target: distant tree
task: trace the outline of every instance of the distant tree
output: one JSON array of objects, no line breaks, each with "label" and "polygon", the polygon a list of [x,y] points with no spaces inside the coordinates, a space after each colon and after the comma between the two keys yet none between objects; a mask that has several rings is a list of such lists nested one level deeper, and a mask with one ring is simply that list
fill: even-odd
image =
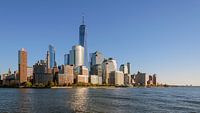
[{"label": "distant tree", "polygon": [[42,83],[39,83],[38,86],[40,88],[42,88],[46,86]]},{"label": "distant tree", "polygon": [[32,87],[32,83],[30,82],[25,82],[24,86],[28,88]]},{"label": "distant tree", "polygon": [[48,81],[47,87],[51,87],[55,86],[54,82]]}]

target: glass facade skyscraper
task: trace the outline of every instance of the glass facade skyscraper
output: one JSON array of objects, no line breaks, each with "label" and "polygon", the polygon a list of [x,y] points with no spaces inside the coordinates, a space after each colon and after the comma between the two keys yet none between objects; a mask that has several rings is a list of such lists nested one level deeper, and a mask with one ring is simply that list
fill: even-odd
[{"label": "glass facade skyscraper", "polygon": [[49,45],[49,49],[50,59],[50,68],[52,68],[56,65],[55,56],[55,48],[51,45]]},{"label": "glass facade skyscraper", "polygon": [[84,64],[87,68],[88,66],[88,58],[87,45],[86,29],[86,25],[84,23],[84,18],[83,16],[82,25],[80,25],[79,30],[79,43],[83,48],[84,46]]},{"label": "glass facade skyscraper", "polygon": [[91,54],[91,66],[102,64],[104,60],[104,57],[102,53],[97,51],[96,52]]},{"label": "glass facade skyscraper", "polygon": [[64,57],[64,65],[69,65],[70,59],[70,54],[65,54]]}]

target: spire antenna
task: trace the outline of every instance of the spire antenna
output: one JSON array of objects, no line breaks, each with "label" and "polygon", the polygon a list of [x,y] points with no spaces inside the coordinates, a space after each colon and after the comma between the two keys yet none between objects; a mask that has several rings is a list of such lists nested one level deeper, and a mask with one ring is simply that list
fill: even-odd
[{"label": "spire antenna", "polygon": [[84,14],[82,17],[82,23],[84,26]]}]

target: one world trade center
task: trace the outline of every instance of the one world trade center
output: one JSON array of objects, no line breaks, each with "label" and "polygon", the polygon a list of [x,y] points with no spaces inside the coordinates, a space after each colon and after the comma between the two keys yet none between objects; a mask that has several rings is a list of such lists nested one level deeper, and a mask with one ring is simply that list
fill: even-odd
[{"label": "one world trade center", "polygon": [[86,25],[84,23],[84,15],[82,18],[82,23],[79,28],[79,44],[84,47],[84,64],[87,68],[88,66],[88,57],[87,42],[86,29]]}]

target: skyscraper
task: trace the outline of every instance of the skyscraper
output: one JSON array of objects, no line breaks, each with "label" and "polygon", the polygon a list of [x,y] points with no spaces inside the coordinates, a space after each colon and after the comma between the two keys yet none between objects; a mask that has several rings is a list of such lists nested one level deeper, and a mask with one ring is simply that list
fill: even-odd
[{"label": "skyscraper", "polygon": [[154,74],[153,77],[153,85],[157,86],[155,85],[157,85],[157,81],[156,77],[157,79],[156,74]]},{"label": "skyscraper", "polygon": [[82,25],[80,25],[79,30],[79,44],[84,47],[84,52],[85,50],[84,55],[84,64],[87,68],[88,66],[88,58],[87,45],[86,29],[86,25],[84,23],[84,17],[83,15],[82,21]]},{"label": "skyscraper", "polygon": [[18,59],[19,73],[19,83],[22,83],[27,82],[27,53],[25,49],[23,47],[18,53]]},{"label": "skyscraper", "polygon": [[120,67],[120,71],[121,71],[125,74],[130,74],[127,72],[129,72],[128,70],[128,66],[124,64],[123,63]]},{"label": "skyscraper", "polygon": [[46,62],[47,60],[47,68],[50,69],[50,53],[51,52],[47,51]]},{"label": "skyscraper", "polygon": [[83,66],[84,64],[84,48],[80,45],[75,45],[77,46],[73,46],[74,56],[74,60],[75,66]]},{"label": "skyscraper", "polygon": [[97,51],[94,53],[89,54],[91,55],[90,70],[90,74],[94,75],[98,75],[98,76],[102,77],[102,64],[104,60],[104,57],[102,53]]},{"label": "skyscraper", "polygon": [[69,65],[70,59],[70,54],[65,54],[64,57],[64,65]]},{"label": "skyscraper", "polygon": [[50,68],[54,68],[52,67],[56,66],[55,55],[55,48],[51,45],[49,45],[49,49],[50,59]]},{"label": "skyscraper", "polygon": [[96,52],[91,54],[91,66],[102,64],[104,60],[104,57],[102,53],[97,51]]},{"label": "skyscraper", "polygon": [[74,57],[75,57],[73,48],[71,51],[70,49],[69,55],[70,53],[69,57],[70,56],[69,60],[69,64],[72,65],[76,64],[75,63]]},{"label": "skyscraper", "polygon": [[128,70],[128,74],[131,74],[131,63],[128,62],[127,64]]},{"label": "skyscraper", "polygon": [[70,50],[70,54],[67,56],[70,58],[66,58],[69,60],[69,65],[79,66],[83,66],[84,64],[84,48],[80,45],[76,45],[72,47],[72,50]]},{"label": "skyscraper", "polygon": [[103,78],[103,83],[108,84],[109,82],[109,77],[111,72],[113,71],[117,71],[117,64],[116,60],[112,59],[114,58],[110,58],[106,60],[105,59],[102,65],[103,73],[103,74],[102,78],[103,76],[102,80]]}]

